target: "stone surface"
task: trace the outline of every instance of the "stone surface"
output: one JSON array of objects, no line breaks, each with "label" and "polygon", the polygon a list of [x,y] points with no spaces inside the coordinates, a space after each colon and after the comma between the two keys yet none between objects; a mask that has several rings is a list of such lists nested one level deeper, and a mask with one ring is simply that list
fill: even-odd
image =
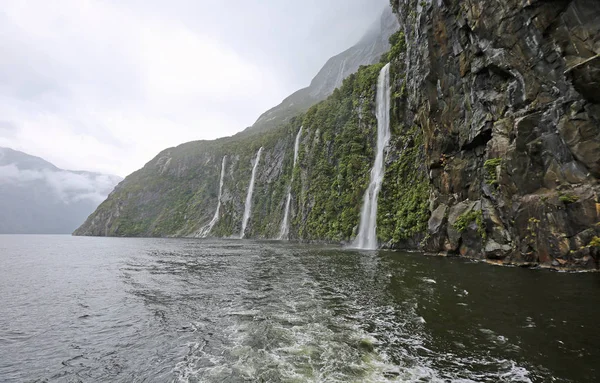
[{"label": "stone surface", "polygon": [[[596,264],[597,254],[578,249],[592,236],[600,234],[598,205],[600,168],[600,2],[593,0],[551,0],[547,1],[487,0],[476,1],[392,1],[407,38],[408,51],[406,57],[408,100],[405,124],[415,124],[424,131],[427,160],[431,165],[432,215],[426,250],[433,252],[456,251],[467,257],[480,257],[480,249],[486,258],[508,262],[589,268]],[[452,226],[457,217],[467,211],[475,200],[481,201],[486,238],[482,249],[473,224],[460,234]],[[449,211],[447,231],[438,230],[440,209]],[[498,159],[500,166],[485,166],[486,161]],[[439,166],[439,158],[445,158],[443,166]]]},{"label": "stone surface", "polygon": [[448,209],[447,205],[441,203],[433,212],[430,219],[428,223],[428,230],[430,234],[435,234],[439,233],[441,227],[445,220]]}]

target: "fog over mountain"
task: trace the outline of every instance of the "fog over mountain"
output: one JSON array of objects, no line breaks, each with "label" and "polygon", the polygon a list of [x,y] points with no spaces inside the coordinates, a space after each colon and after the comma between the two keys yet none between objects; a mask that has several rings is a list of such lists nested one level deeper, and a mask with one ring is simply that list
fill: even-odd
[{"label": "fog over mountain", "polygon": [[63,170],[40,158],[7,148],[0,148],[0,233],[23,234],[69,234],[86,219],[122,179],[118,176],[82,171]]},{"label": "fog over mountain", "polygon": [[329,59],[312,80],[308,87],[300,89],[284,99],[280,104],[263,113],[249,130],[258,131],[271,129],[280,125],[299,113],[304,112],[311,106],[331,95],[335,89],[340,87],[344,79],[358,70],[361,65],[370,65],[379,61],[382,55],[389,50],[389,37],[400,28],[397,18],[393,15],[391,7],[386,7],[381,16],[355,45]]},{"label": "fog over mountain", "polygon": [[129,0],[125,1],[79,0],[4,0],[0,12],[0,47],[3,54],[0,64],[0,145],[40,156],[64,169],[79,168],[124,176],[140,168],[160,150],[186,142],[230,136],[252,125],[263,112],[276,105],[289,95],[306,86],[330,57],[346,50],[358,42],[388,4],[388,0],[310,0],[299,2],[284,0],[236,0],[223,2],[207,0]]}]

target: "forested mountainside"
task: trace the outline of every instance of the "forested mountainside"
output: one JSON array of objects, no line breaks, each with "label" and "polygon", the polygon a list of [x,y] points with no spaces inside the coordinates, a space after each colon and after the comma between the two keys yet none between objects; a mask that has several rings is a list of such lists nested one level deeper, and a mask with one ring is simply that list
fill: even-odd
[{"label": "forested mountainside", "polygon": [[90,172],[62,170],[41,158],[7,148],[0,147],[0,234],[69,234],[79,226],[98,206],[108,195],[117,183],[121,181],[120,177]]},{"label": "forested mountainside", "polygon": [[[385,63],[390,62],[390,120],[391,138],[385,154],[385,173],[379,194],[377,234],[381,247],[410,248],[500,262],[576,268],[598,268],[600,241],[600,96],[600,3],[594,0],[518,1],[483,0],[478,2],[405,0],[390,3],[402,28],[391,37],[391,49],[378,63],[361,67],[324,101],[271,129],[248,130],[241,135],[209,142],[194,142],[166,150],[122,183],[75,234],[125,236],[182,236],[207,235],[221,237],[279,238],[289,191],[289,238],[294,240],[351,242],[357,234],[362,202],[374,160],[377,133],[376,100],[378,76]],[[254,167],[256,175],[247,230],[241,234],[244,209]],[[220,202],[217,222],[206,232]],[[298,159],[294,160],[296,137],[298,141]]]}]

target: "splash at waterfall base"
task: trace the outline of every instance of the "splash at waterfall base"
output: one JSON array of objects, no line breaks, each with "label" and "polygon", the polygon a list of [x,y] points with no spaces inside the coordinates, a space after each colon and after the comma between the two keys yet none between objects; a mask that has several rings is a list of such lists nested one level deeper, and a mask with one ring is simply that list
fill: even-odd
[{"label": "splash at waterfall base", "polygon": [[263,150],[262,146],[258,151],[255,158],[249,187],[246,199],[241,231],[240,234],[240,239],[244,238],[246,234],[246,230],[249,220],[251,216],[252,204],[252,200],[255,184],[256,174],[260,161]]},{"label": "splash at waterfall base", "polygon": [[209,224],[202,228],[198,234],[199,237],[204,238],[208,237],[217,222],[218,222],[219,218],[220,211],[222,204],[221,198],[222,196],[224,181],[226,165],[227,156],[224,156],[222,160],[221,172],[220,176],[219,187],[219,193],[217,199],[217,207],[214,215],[212,219]]}]

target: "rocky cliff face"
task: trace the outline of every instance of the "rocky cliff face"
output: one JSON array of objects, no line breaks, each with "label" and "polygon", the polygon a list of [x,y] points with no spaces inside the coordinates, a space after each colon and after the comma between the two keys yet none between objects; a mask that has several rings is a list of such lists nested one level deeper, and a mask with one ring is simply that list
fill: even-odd
[{"label": "rocky cliff face", "polygon": [[[598,96],[600,73],[600,2],[588,0],[560,1],[406,1],[391,1],[402,29],[391,38],[392,48],[383,61],[391,61],[392,96],[391,125],[392,137],[386,155],[386,171],[379,197],[378,236],[382,247],[411,248],[500,262],[578,268],[597,268],[600,248],[600,106]],[[246,195],[256,150],[265,147],[255,186],[252,212],[246,238],[276,238],[288,193],[291,189],[290,239],[349,242],[356,236],[360,207],[374,157],[376,129],[375,98],[377,75],[383,64],[378,62],[349,75],[326,100],[265,132],[251,129],[234,137],[210,142],[195,142],[164,151],[142,169],[126,179],[76,234],[92,235],[194,236],[210,221],[216,209],[222,158],[227,155],[220,219],[210,234],[218,237],[239,236]],[[294,139],[302,125],[298,165],[293,167]]]},{"label": "rocky cliff face", "polygon": [[430,251],[442,251],[472,257],[560,266],[597,267],[597,249],[589,245],[600,232],[600,190],[598,183],[600,164],[600,2],[592,0],[518,1],[392,1],[407,37],[406,69],[408,104],[404,118],[423,130],[431,189],[430,206],[431,211],[425,248]]}]

